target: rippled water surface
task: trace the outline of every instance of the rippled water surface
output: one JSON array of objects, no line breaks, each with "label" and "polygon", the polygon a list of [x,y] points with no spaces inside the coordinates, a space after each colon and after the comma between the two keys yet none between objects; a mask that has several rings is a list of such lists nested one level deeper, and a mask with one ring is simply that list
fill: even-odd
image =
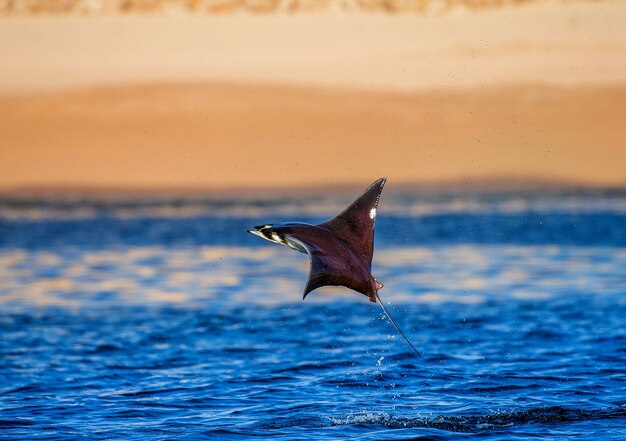
[{"label": "rippled water surface", "polygon": [[381,294],[394,318],[425,356],[417,359],[374,304],[361,295],[341,288],[322,289],[300,300],[309,262],[306,256],[245,234],[245,229],[265,222],[292,220],[322,221],[351,200],[350,195],[229,198],[179,196],[132,198],[3,197],[0,206],[0,439],[168,440],[173,439],[354,439],[361,440],[570,438],[622,441],[626,435],[626,190],[443,194],[407,190],[382,196],[377,227],[373,274],[386,285]]}]

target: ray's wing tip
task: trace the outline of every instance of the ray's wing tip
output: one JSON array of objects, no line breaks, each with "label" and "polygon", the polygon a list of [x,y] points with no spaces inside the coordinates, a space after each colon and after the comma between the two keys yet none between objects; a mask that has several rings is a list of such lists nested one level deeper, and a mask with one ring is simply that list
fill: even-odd
[{"label": "ray's wing tip", "polygon": [[380,186],[380,187],[384,186],[388,178],[387,176],[384,176],[378,179],[374,182],[374,185]]},{"label": "ray's wing tip", "polygon": [[386,176],[380,178],[373,183],[369,188],[372,189],[377,189],[375,190],[379,192],[379,194],[383,192],[382,191],[387,181],[387,177]]}]

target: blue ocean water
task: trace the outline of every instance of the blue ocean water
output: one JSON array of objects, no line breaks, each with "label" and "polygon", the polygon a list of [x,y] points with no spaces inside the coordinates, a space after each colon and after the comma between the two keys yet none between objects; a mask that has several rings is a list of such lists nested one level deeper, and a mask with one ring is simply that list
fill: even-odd
[{"label": "blue ocean water", "polygon": [[306,256],[244,233],[252,225],[289,220],[321,221],[341,210],[355,194],[330,194],[230,196],[3,196],[0,201],[0,439],[56,440],[79,439],[91,440],[316,439],[352,440],[569,439],[623,440],[626,436],[626,189],[482,192],[387,191],[379,206],[373,274],[386,285],[380,294],[398,324],[425,356],[417,359],[377,307],[363,296],[341,288],[322,289],[300,300],[309,262]]}]

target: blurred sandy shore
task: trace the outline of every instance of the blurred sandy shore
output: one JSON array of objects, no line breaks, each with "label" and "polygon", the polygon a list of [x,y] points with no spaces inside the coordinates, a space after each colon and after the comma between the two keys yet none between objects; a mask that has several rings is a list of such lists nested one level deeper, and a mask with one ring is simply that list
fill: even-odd
[{"label": "blurred sandy shore", "polygon": [[516,83],[581,84],[626,83],[626,1],[593,3],[551,4],[435,16],[362,14],[324,14],[256,16],[240,15],[217,17],[197,16],[175,17],[149,16],[90,17],[71,16],[10,18],[0,19],[0,65],[0,92],[8,93],[117,84],[195,81],[289,84],[372,90],[405,90],[466,87]]},{"label": "blurred sandy shore", "polygon": [[410,181],[427,182],[488,178],[544,178],[596,185],[626,184],[625,104],[626,87],[587,87],[569,88],[522,86],[411,93],[366,92],[274,86],[260,86],[194,84],[190,85],[130,86],[0,99],[0,118],[3,122],[2,144],[10,147],[0,150],[0,186],[24,185],[167,186],[200,187],[361,183],[389,173],[397,183]]},{"label": "blurred sandy shore", "polygon": [[366,182],[390,173],[397,182],[535,178],[598,185],[626,185],[626,32],[626,1],[543,6],[444,16],[320,15],[256,17],[245,16],[176,18],[148,17],[77,18],[73,17],[7,18],[0,20],[0,52],[0,68],[0,189],[23,186],[184,187],[218,187],[310,185]]},{"label": "blurred sandy shore", "polygon": [[596,2],[608,0],[62,0],[4,0],[0,5],[0,15],[68,14],[87,15],[139,13],[162,14],[230,14],[241,12],[260,14],[284,13],[339,12],[381,12],[393,14],[415,14],[444,13],[456,10],[481,10],[506,6],[517,6],[527,4],[547,3],[556,1],[565,2]]}]

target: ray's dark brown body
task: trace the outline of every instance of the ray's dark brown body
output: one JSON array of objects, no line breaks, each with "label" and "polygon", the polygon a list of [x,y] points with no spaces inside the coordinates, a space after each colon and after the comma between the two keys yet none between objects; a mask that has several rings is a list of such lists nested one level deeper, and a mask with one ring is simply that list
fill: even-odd
[{"label": "ray's dark brown body", "polygon": [[306,245],[305,250],[311,257],[311,267],[308,280],[304,290],[304,297],[317,288],[329,285],[338,285],[347,287],[365,295],[375,303],[376,281],[371,274],[366,262],[350,244],[341,239],[332,231],[322,226],[294,223],[279,225],[274,225],[272,230],[287,240],[296,240]]},{"label": "ray's dark brown body", "polygon": [[298,251],[309,255],[311,263],[310,272],[303,293],[304,298],[312,291],[322,286],[335,285],[345,286],[368,297],[370,301],[379,303],[394,326],[415,352],[420,355],[395,323],[387,311],[378,294],[383,285],[371,275],[371,267],[374,249],[374,229],[378,203],[387,178],[381,178],[369,186],[353,203],[337,216],[323,223],[316,225],[295,222],[278,224],[268,224],[256,227],[248,232],[270,241],[287,246]]}]

